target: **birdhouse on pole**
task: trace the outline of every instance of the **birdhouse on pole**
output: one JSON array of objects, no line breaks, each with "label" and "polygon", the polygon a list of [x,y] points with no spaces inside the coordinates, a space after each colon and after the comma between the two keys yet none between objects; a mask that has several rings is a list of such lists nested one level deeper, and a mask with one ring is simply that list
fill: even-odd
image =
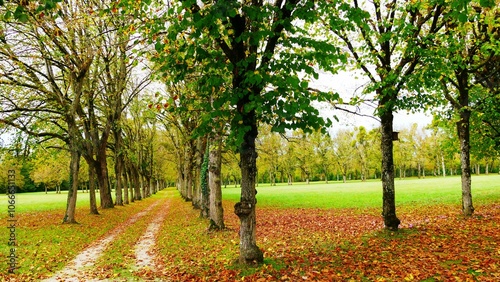
[{"label": "birdhouse on pole", "polygon": [[392,140],[395,141],[399,141],[399,135],[398,137],[399,132],[395,131],[393,131],[392,136]]}]

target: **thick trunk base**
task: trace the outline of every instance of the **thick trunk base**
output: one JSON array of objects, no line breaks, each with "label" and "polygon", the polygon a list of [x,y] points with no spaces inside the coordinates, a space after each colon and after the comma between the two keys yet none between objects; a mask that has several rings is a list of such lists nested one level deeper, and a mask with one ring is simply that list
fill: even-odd
[{"label": "thick trunk base", "polygon": [[395,214],[389,214],[384,216],[384,224],[386,229],[393,231],[397,231],[401,222],[400,221],[396,216]]},{"label": "thick trunk base", "polygon": [[219,226],[216,222],[211,219],[210,218],[210,223],[208,228],[210,232],[211,231],[220,231],[225,230],[225,226],[223,222],[222,225],[223,226]]},{"label": "thick trunk base", "polygon": [[243,252],[240,248],[240,255],[238,261],[240,264],[251,265],[255,265],[263,262],[264,258],[263,257],[263,253],[259,248],[258,246],[254,245],[252,246],[248,246]]},{"label": "thick trunk base", "polygon": [[74,219],[70,219],[72,220],[65,218],[63,220],[63,224],[80,224]]},{"label": "thick trunk base", "polygon": [[475,209],[474,208],[472,202],[472,197],[470,194],[466,193],[466,195],[463,195],[462,198],[462,211],[463,215],[468,217],[473,215]]},{"label": "thick trunk base", "polygon": [[240,253],[238,261],[242,264],[253,265],[263,262],[263,253],[260,249],[256,244],[255,239],[255,227],[256,223],[255,208],[256,200],[253,204],[246,202],[240,202],[235,205],[235,213],[240,219]]}]

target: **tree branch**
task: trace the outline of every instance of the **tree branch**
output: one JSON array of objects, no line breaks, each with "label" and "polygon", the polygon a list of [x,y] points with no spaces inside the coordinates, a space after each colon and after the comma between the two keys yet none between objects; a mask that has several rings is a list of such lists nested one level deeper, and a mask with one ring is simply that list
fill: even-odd
[{"label": "tree branch", "polygon": [[38,137],[51,137],[59,139],[66,143],[70,142],[69,141],[68,137],[62,136],[62,135],[50,132],[35,132],[30,130],[24,126],[22,125],[17,124],[13,122],[2,118],[1,120],[0,118],[0,122],[18,129],[22,131],[31,136]]}]

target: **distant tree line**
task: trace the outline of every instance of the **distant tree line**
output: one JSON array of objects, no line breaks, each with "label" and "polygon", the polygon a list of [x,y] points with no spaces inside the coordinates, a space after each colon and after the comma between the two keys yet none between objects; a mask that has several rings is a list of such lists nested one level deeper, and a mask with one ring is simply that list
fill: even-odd
[{"label": "distant tree line", "polygon": [[[377,179],[381,178],[380,160],[381,156],[379,146],[380,132],[378,128],[369,130],[361,126],[353,129],[342,129],[331,135],[315,132],[309,135],[299,131],[283,136],[261,127],[262,136],[258,138],[258,146],[259,158],[257,163],[259,183],[286,183],[316,181],[336,181]],[[398,139],[394,145],[394,152],[395,158],[394,165],[396,177],[402,179],[409,177],[425,178],[431,176],[443,177],[461,174],[459,154],[459,146],[453,132],[448,128],[443,128],[431,125],[423,127],[413,124],[407,128],[403,128],[398,135]],[[475,147],[471,155],[472,173],[478,174],[500,173],[500,158],[499,149],[480,147]],[[224,185],[238,185],[241,180],[238,173],[237,156],[229,152],[224,155],[222,171]],[[483,137],[483,142],[488,142],[487,137]]]}]

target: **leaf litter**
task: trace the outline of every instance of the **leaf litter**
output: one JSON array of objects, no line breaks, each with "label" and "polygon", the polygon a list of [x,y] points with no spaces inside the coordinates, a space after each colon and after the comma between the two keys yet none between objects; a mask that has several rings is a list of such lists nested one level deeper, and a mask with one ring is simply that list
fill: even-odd
[{"label": "leaf litter", "polygon": [[255,281],[411,281],[500,281],[500,210],[497,203],[477,207],[475,215],[469,219],[460,215],[460,207],[449,205],[414,208],[402,207],[398,210],[403,223],[398,233],[383,229],[383,221],[377,209],[297,209],[257,208],[257,244],[264,252],[265,259],[263,264],[257,267],[249,267],[237,264],[238,248],[238,219],[232,212],[233,203],[224,202],[225,220],[230,229],[219,233],[207,232],[207,221],[200,220],[198,212],[179,201],[168,217],[169,224],[165,224],[160,232],[157,263],[164,268],[147,276],[165,280],[184,281],[225,281],[232,280]]}]

